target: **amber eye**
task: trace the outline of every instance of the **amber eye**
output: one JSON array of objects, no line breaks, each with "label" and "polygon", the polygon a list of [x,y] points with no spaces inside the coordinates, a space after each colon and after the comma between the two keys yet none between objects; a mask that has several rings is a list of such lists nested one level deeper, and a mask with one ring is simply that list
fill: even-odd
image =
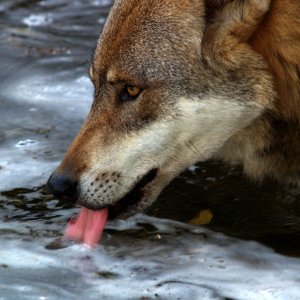
[{"label": "amber eye", "polygon": [[141,90],[141,89],[136,86],[127,86],[126,89],[127,87],[127,91],[131,98],[132,97],[136,97],[140,94]]},{"label": "amber eye", "polygon": [[142,91],[142,89],[134,85],[126,85],[121,92],[119,96],[120,100],[123,101],[132,101],[138,98],[138,97]]}]

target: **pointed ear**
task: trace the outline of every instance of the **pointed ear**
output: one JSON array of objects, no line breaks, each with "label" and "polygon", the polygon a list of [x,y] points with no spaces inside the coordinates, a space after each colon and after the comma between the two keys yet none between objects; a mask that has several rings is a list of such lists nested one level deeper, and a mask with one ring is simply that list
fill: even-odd
[{"label": "pointed ear", "polygon": [[232,62],[236,61],[239,57],[243,55],[246,50],[250,46],[246,44],[258,28],[264,17],[270,7],[271,0],[206,0],[206,6],[207,12],[209,15],[207,19],[207,25],[204,36],[203,43],[203,56],[208,58],[209,61],[213,60],[220,63],[227,63],[228,59]]}]

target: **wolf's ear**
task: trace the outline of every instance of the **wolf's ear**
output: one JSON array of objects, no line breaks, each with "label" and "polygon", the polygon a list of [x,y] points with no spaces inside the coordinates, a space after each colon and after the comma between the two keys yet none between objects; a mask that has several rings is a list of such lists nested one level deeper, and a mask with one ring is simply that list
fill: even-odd
[{"label": "wolf's ear", "polygon": [[205,30],[202,49],[204,57],[207,57],[209,61],[224,62],[224,63],[229,59],[234,60],[236,59],[229,54],[231,53],[238,56],[243,54],[247,43],[258,28],[270,8],[271,0],[206,0],[207,25]]}]

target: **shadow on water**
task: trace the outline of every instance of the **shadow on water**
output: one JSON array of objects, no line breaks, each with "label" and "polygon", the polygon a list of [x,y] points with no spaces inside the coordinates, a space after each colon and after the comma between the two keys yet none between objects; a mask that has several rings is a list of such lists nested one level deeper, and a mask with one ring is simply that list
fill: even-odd
[{"label": "shadow on water", "polygon": [[170,218],[186,222],[192,219],[201,211],[210,210],[213,219],[205,227],[233,236],[246,239],[254,239],[274,248],[277,252],[296,256],[300,256],[300,190],[285,187],[269,182],[258,184],[247,179],[239,168],[230,167],[218,162],[208,162],[200,165],[192,172],[186,171],[173,181],[165,190],[149,213],[153,215]]},{"label": "shadow on water", "polygon": [[[212,216],[204,227],[243,239],[251,239],[256,240],[273,248],[277,252],[287,255],[300,257],[300,195],[298,190],[285,188],[270,182],[259,184],[250,182],[242,174],[240,169],[226,166],[218,162],[209,162],[197,166],[181,174],[165,189],[156,202],[148,211],[149,215],[181,221],[189,223],[200,212],[209,210]],[[72,208],[73,204],[55,199],[47,193],[44,187],[32,189],[16,189],[11,191],[3,192],[0,202],[0,208],[5,208],[7,213],[4,218],[5,222],[16,220],[22,221],[39,220],[45,223],[53,223],[61,216],[60,212]],[[140,224],[141,230],[130,233],[138,237],[145,237],[156,231],[151,224]]]}]

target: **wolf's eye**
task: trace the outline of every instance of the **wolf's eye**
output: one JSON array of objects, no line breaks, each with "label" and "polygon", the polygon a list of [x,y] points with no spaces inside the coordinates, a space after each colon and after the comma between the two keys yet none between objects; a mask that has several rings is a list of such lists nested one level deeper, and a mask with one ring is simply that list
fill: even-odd
[{"label": "wolf's eye", "polygon": [[126,85],[121,92],[119,96],[120,100],[123,101],[132,101],[138,98],[138,97],[142,91],[142,89],[136,86],[132,85]]},{"label": "wolf's eye", "polygon": [[135,86],[127,86],[126,88],[128,93],[130,96],[131,97],[136,97],[140,94],[141,90],[141,89]]}]

